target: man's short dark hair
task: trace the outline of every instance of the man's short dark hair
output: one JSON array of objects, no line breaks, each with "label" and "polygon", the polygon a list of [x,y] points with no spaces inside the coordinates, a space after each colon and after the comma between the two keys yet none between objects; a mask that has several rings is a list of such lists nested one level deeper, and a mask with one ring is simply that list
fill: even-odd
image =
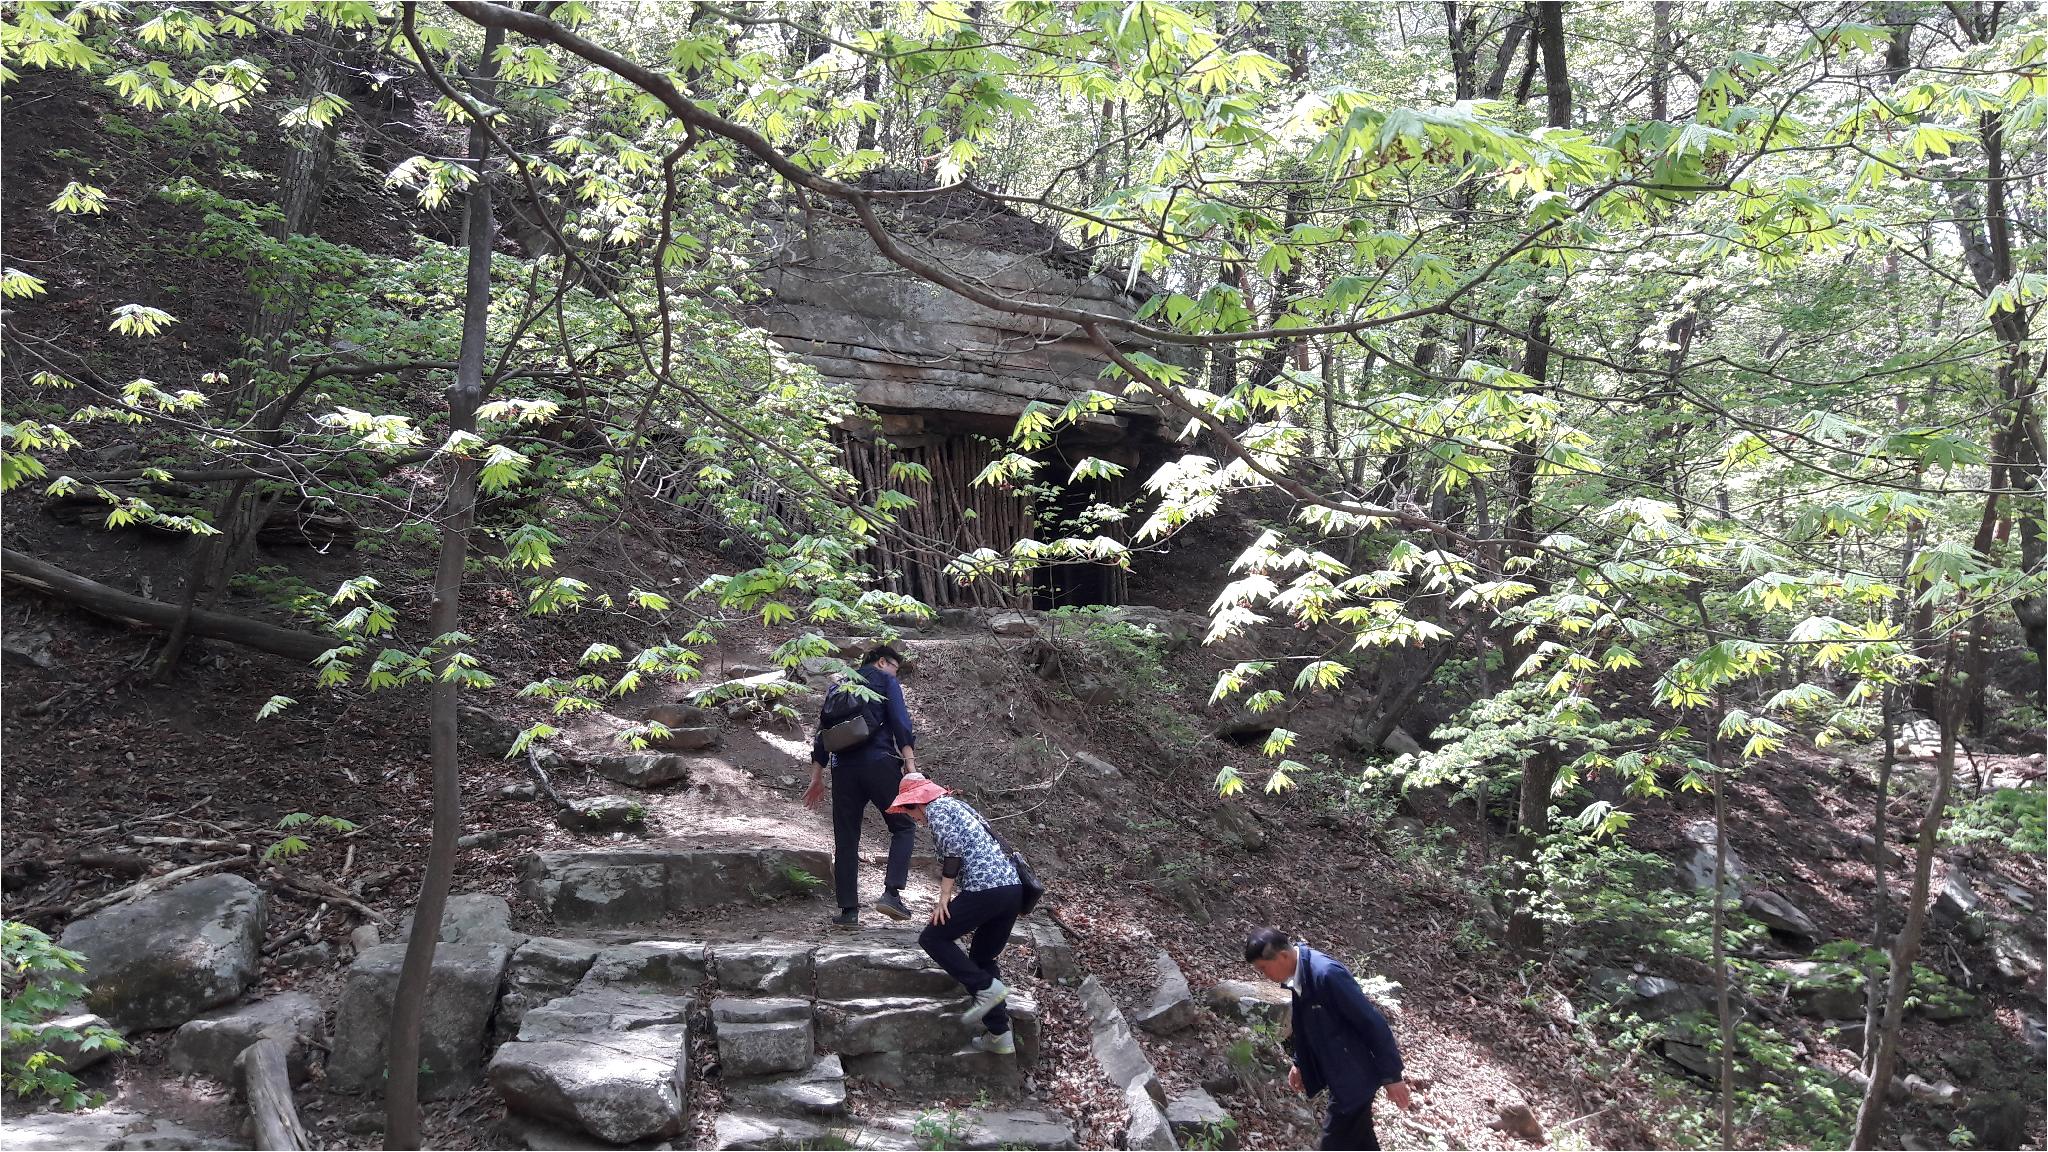
[{"label": "man's short dark hair", "polygon": [[862,667],[871,666],[883,661],[887,661],[901,666],[904,659],[899,651],[888,645],[876,645],[865,652],[860,662]]},{"label": "man's short dark hair", "polygon": [[1283,951],[1293,947],[1293,943],[1288,934],[1276,928],[1268,926],[1254,930],[1247,938],[1245,948],[1245,958],[1247,962],[1272,959]]}]

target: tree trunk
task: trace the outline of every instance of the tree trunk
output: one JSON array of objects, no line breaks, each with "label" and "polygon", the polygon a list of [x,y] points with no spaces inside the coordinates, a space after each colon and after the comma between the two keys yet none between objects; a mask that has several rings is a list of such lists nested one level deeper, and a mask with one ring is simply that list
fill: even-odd
[{"label": "tree trunk", "polygon": [[[452,455],[431,618],[436,651],[430,709],[430,751],[433,774],[432,839],[393,1005],[389,1033],[385,1148],[420,1149],[418,1098],[420,1027],[441,922],[455,870],[461,799],[457,735],[460,682],[447,676],[453,654],[449,637],[459,629],[467,534],[473,523],[477,473],[473,455]],[[473,432],[482,395],[491,286],[490,265],[495,230],[490,183],[484,171],[491,143],[485,124],[472,122],[468,140],[469,164],[475,174],[467,200],[467,275],[462,333],[455,379],[447,395],[450,432]],[[487,92],[505,32],[496,26],[487,29],[476,85]]]},{"label": "tree trunk", "polygon": [[1734,1059],[1734,1032],[1725,945],[1727,849],[1725,783],[1718,730],[1720,718],[1717,714],[1714,733],[1710,738],[1710,758],[1716,769],[1713,787],[1715,834],[1715,863],[1713,883],[1712,958],[1716,986],[1719,1041],[1719,1121],[1722,1148],[1733,1148]]},{"label": "tree trunk", "polygon": [[[1888,946],[1890,904],[1887,837],[1889,791],[1895,760],[1897,691],[1889,686],[1883,692],[1881,711],[1881,735],[1883,744],[1873,825],[1874,849],[1872,855],[1875,883],[1875,905],[1872,947],[1881,950]],[[1886,995],[1882,971],[1874,966],[1866,974],[1866,1004],[1865,1037],[1860,1061],[1867,1075],[1874,1066]]]},{"label": "tree trunk", "polygon": [[180,606],[127,593],[10,549],[0,552],[0,579],[49,594],[101,617],[144,628],[168,631],[186,618],[191,634],[219,639],[308,664],[339,644],[333,636],[297,631],[224,613],[204,611],[185,612]]},{"label": "tree trunk", "polygon": [[318,1147],[306,1131],[297,1112],[290,1082],[286,1048],[278,1039],[266,1037],[246,1047],[235,1060],[236,1070],[240,1073],[255,1135],[255,1146],[277,1152],[297,1152]]},{"label": "tree trunk", "polygon": [[1927,915],[1932,866],[1939,845],[1937,840],[1951,786],[1956,750],[1956,721],[1944,698],[1935,718],[1941,732],[1935,786],[1922,819],[1917,849],[1918,853],[1905,922],[1891,949],[1889,989],[1874,1059],[1849,1148],[1858,1150],[1878,1148],[1887,1106],[1887,1093],[1898,1063],[1899,1034]]}]

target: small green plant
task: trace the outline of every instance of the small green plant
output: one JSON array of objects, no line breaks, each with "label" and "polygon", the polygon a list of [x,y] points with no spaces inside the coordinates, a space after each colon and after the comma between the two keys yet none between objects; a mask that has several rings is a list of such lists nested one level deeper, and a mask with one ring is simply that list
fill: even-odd
[{"label": "small green plant", "polygon": [[49,1026],[47,1022],[87,996],[87,986],[71,977],[84,971],[84,957],[55,944],[42,931],[16,921],[0,921],[0,1002],[0,1015],[5,1027],[4,1057],[0,1057],[0,1084],[15,1097],[48,1096],[63,1111],[98,1105],[101,1095],[85,1092],[49,1046],[56,1044],[81,1052],[120,1051],[127,1046],[121,1035],[98,1024],[79,1030]]},{"label": "small green plant", "polygon": [[791,865],[784,865],[781,869],[781,875],[792,886],[804,893],[811,893],[823,885],[824,881],[819,877],[801,868]]},{"label": "small green plant", "polygon": [[304,812],[293,812],[281,818],[277,826],[287,832],[264,851],[262,859],[266,862],[288,859],[311,850],[311,844],[291,830],[309,825],[337,833],[348,833],[356,830],[357,825],[347,820],[329,815],[314,816]]},{"label": "small green plant", "polygon": [[971,1126],[966,1116],[956,1109],[941,1110],[929,1110],[920,1114],[913,1125],[913,1139],[919,1148],[934,1152],[960,1148],[965,1145]]},{"label": "small green plant", "polygon": [[2035,789],[1999,788],[1983,796],[1950,805],[1949,820],[1939,833],[1943,842],[1951,844],[1995,844],[2015,854],[2038,856],[2048,851],[2048,793]]},{"label": "small green plant", "polygon": [[1201,1150],[1209,1152],[1225,1148],[1232,1142],[1232,1137],[1238,1127],[1234,1118],[1226,1117],[1221,1120],[1205,1123],[1199,1130],[1188,1137],[1185,1147],[1192,1150]]}]

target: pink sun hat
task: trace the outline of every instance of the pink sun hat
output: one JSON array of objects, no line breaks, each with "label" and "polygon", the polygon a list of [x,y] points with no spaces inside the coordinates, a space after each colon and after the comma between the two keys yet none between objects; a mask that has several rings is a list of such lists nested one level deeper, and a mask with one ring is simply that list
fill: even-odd
[{"label": "pink sun hat", "polygon": [[898,793],[887,812],[901,814],[908,806],[921,806],[949,794],[949,790],[935,783],[921,773],[911,773],[903,776],[900,781]]}]

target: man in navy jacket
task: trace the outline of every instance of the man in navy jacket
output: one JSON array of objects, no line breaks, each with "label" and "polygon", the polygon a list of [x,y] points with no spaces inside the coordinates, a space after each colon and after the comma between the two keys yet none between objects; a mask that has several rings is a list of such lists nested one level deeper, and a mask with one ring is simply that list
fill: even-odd
[{"label": "man in navy jacket", "polygon": [[1289,987],[1292,998],[1292,1041],[1294,1064],[1289,1073],[1289,1086],[1311,1098],[1326,1089],[1331,1095],[1320,1148],[1326,1150],[1362,1149],[1376,1152],[1379,1148],[1372,1120],[1372,1104],[1382,1086],[1396,1105],[1406,1111],[1414,1105],[1405,1081],[1401,1056],[1385,1018],[1367,998],[1350,972],[1335,960],[1293,940],[1277,929],[1269,927],[1252,932],[1246,943],[1245,956],[1266,978]]},{"label": "man in navy jacket", "polygon": [[876,698],[866,702],[863,709],[872,735],[865,743],[834,754],[824,750],[822,717],[812,750],[813,773],[804,800],[807,806],[818,807],[825,794],[825,769],[830,764],[834,837],[834,885],[841,913],[831,921],[838,928],[858,928],[858,844],[867,806],[881,810],[890,838],[884,893],[871,906],[891,919],[902,920],[911,915],[900,894],[908,878],[917,825],[907,816],[887,812],[895,800],[901,776],[916,770],[914,730],[897,674],[903,658],[894,648],[880,644],[864,654],[857,674]]}]

